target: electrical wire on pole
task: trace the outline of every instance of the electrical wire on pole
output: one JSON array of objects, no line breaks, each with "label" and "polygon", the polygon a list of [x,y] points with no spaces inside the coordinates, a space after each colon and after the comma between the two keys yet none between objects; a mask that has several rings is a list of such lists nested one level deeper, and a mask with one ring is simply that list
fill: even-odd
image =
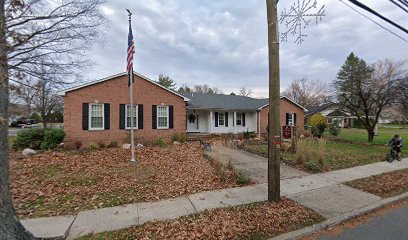
[{"label": "electrical wire on pole", "polygon": [[348,1],[368,12],[380,18],[390,24],[399,29],[407,34],[408,34],[408,30],[400,25],[389,19],[385,17],[369,7],[356,0],[350,0]]},{"label": "electrical wire on pole", "polygon": [[402,40],[408,43],[408,40],[403,37],[400,35],[387,28],[379,23],[373,19],[357,10],[342,0],[339,0],[341,3],[348,7],[352,10],[365,18],[369,20],[381,28],[397,37]]},{"label": "electrical wire on pole", "polygon": [[408,13],[408,9],[403,6],[399,5],[401,4],[393,0],[389,0],[389,1],[404,11]]}]

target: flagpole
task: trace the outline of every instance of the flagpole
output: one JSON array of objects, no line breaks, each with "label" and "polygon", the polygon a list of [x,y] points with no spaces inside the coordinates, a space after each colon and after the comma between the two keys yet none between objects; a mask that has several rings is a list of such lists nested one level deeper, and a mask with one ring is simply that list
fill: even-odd
[{"label": "flagpole", "polygon": [[[131,119],[131,160],[129,161],[133,162],[136,162],[135,158],[134,147],[134,126],[133,122],[134,116],[133,97],[133,65],[130,70],[131,71],[128,71],[130,86],[130,105],[131,111],[130,109]],[[132,13],[128,10],[127,10],[129,18],[129,25],[131,28],[131,17]]]}]

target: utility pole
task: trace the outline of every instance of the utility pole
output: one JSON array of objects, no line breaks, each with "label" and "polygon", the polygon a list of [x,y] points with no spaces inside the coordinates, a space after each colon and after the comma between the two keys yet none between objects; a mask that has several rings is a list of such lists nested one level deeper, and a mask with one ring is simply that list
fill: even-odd
[{"label": "utility pole", "polygon": [[280,99],[280,82],[279,59],[279,42],[278,29],[277,6],[277,0],[266,0],[267,7],[268,37],[269,59],[269,107],[268,130],[268,202],[280,202],[280,148],[281,144],[280,109],[279,105]]}]

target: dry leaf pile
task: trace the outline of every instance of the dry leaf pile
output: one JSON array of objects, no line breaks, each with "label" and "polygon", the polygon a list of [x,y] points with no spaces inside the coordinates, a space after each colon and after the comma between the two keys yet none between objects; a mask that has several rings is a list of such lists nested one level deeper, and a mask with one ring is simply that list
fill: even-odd
[{"label": "dry leaf pile", "polygon": [[172,145],[168,148],[148,147],[136,150],[137,165],[129,163],[130,150],[114,148],[78,153],[69,152],[45,153],[21,160],[11,159],[11,189],[15,208],[19,216],[26,217],[50,216],[71,214],[82,210],[114,206],[144,201],[154,201],[204,191],[238,186],[232,177],[222,180],[215,173],[214,169],[203,156],[203,151],[198,144]]},{"label": "dry leaf pile", "polygon": [[132,227],[128,229],[88,236],[82,238],[82,240],[101,239],[218,239],[265,239],[286,232],[308,226],[323,220],[321,216],[316,213],[289,199],[284,199],[279,203],[262,203],[228,208],[209,210],[196,214],[169,221],[154,222],[148,223],[138,227]]},{"label": "dry leaf pile", "polygon": [[408,169],[400,170],[382,174],[362,179],[354,180],[345,184],[350,186],[376,195],[384,198],[394,196],[402,193],[408,191]]}]

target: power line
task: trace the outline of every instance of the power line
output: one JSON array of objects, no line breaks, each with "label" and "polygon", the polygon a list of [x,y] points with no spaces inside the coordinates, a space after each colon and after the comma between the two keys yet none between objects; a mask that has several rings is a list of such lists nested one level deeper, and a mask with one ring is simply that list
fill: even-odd
[{"label": "power line", "polygon": [[398,0],[399,2],[408,7],[408,1],[406,0]]},{"label": "power line", "polygon": [[370,13],[375,15],[383,20],[396,27],[407,34],[408,34],[408,30],[398,24],[387,18],[383,16],[374,10],[356,0],[349,0],[350,2],[359,7],[365,10],[366,11],[370,12]]},{"label": "power line", "polygon": [[408,43],[408,40],[404,38],[398,34],[387,28],[383,26],[379,23],[374,20],[368,16],[364,14],[353,8],[353,7],[341,0],[338,0],[342,3],[360,15],[364,17],[372,22],[381,28],[397,37],[404,41]]},{"label": "power line", "polygon": [[395,5],[402,9],[404,11],[408,13],[408,9],[407,9],[403,6],[400,5],[400,3],[396,2],[393,0],[388,0],[391,2]]}]

